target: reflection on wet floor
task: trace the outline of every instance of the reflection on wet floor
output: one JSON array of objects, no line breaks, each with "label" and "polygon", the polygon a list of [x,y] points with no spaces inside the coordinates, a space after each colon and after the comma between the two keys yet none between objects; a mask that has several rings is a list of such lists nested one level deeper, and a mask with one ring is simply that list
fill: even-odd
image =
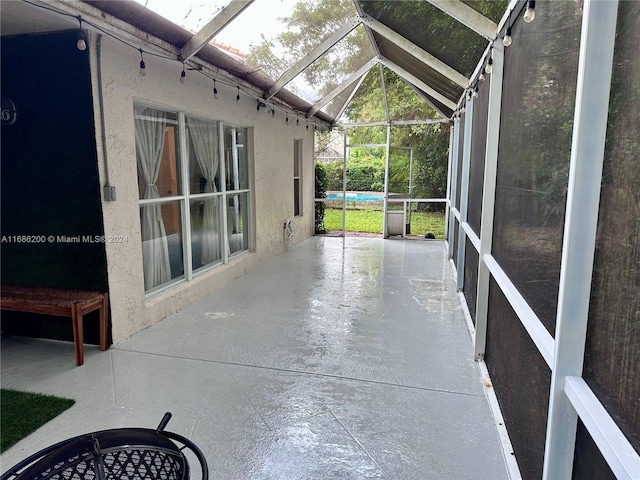
[{"label": "reflection on wet floor", "polygon": [[67,344],[3,337],[2,352],[2,385],[75,397],[76,405],[2,455],[3,470],[39,448],[70,435],[103,428],[126,426],[155,426],[165,410],[173,413],[170,429],[191,437],[207,455],[213,479],[330,479],[339,478],[428,479],[507,478],[498,436],[473,358],[471,344],[443,243],[357,238],[312,237],[264,265],[105,352],[89,348],[84,368],[69,367]]}]

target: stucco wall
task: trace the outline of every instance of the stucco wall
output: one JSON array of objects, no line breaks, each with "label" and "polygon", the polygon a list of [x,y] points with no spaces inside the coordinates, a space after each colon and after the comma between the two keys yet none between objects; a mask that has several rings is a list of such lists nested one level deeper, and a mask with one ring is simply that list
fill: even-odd
[{"label": "stucco wall", "polygon": [[[284,113],[279,110],[274,118],[268,112],[256,110],[256,100],[241,92],[241,102],[236,103],[237,88],[218,83],[219,99],[214,99],[211,80],[195,71],[188,71],[185,84],[179,82],[181,63],[146,55],[145,60],[147,76],[140,76],[138,70],[140,56],[137,51],[108,37],[102,37],[99,52],[97,35],[90,37],[97,143],[101,146],[100,113],[98,82],[98,57],[101,65],[108,171],[110,184],[116,187],[117,201],[103,202],[105,236],[127,237],[127,242],[107,242],[106,247],[113,338],[114,344],[147,327],[281,253],[287,248],[283,236],[283,225],[286,218],[294,219],[301,230],[294,243],[313,235],[313,136],[314,128],[302,120],[296,125],[294,113],[288,126],[285,122]],[[250,169],[252,173],[254,235],[252,239],[252,251],[233,259],[228,264],[194,277],[192,281],[176,285],[166,292],[145,301],[134,133],[133,102],[138,101],[250,128]],[[293,218],[293,160],[295,139],[303,139],[303,216]],[[99,147],[99,167],[101,183],[105,183],[105,160]]]}]

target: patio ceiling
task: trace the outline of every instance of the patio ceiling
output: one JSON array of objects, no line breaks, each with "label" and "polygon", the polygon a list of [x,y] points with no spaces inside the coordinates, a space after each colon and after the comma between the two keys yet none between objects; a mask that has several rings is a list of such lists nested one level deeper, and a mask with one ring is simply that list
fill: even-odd
[{"label": "patio ceiling", "polygon": [[[473,76],[504,21],[507,0],[492,1],[488,0],[341,0],[344,11],[350,13],[330,29],[322,28],[322,35],[314,45],[306,45],[295,49],[301,53],[296,60],[258,68],[231,54],[216,41],[221,32],[233,30],[235,23],[257,11],[257,5],[268,0],[226,0],[200,28],[198,32],[193,33],[145,7],[140,0],[85,0],[83,2],[124,21],[173,45],[179,50],[178,60],[187,63],[203,60],[247,82],[261,92],[264,100],[282,102],[309,118],[313,117],[333,125],[339,122],[349,103],[358,95],[360,86],[368,74],[381,76],[378,82],[386,106],[383,75],[385,68],[393,72],[412,87],[416,94],[433,108],[433,119],[447,120],[452,116],[461,98],[474,81]],[[353,53],[345,48],[345,39],[358,35],[368,38],[368,44],[359,49],[357,58],[350,59],[351,72],[344,72],[325,82],[313,82],[313,89],[307,80],[317,64],[328,58],[342,58]],[[2,2],[2,34],[8,31],[12,4],[20,4],[23,9],[29,5],[22,2]],[[257,26],[275,23],[276,16],[272,22],[268,19],[254,20]],[[281,8],[272,14],[284,17],[292,13]],[[385,122],[400,120],[391,117],[387,107]],[[199,2],[211,10],[215,9],[213,2]],[[151,7],[161,0],[144,0]],[[19,33],[13,20],[10,31]],[[346,119],[350,124],[363,119]],[[250,35],[245,26],[244,35]]]}]

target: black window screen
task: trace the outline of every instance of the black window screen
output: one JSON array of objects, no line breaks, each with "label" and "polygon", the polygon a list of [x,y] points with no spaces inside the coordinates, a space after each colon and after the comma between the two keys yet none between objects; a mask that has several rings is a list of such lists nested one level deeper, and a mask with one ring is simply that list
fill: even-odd
[{"label": "black window screen", "polygon": [[505,70],[503,84],[494,227],[493,255],[553,336],[555,327],[568,171],[570,159],[582,11],[580,2],[541,1],[536,4],[536,20],[526,24],[520,17],[513,28],[513,44],[505,50]]},{"label": "black window screen", "polygon": [[473,125],[471,147],[470,169],[469,190],[467,220],[474,232],[479,236],[480,234],[483,189],[485,158],[487,131],[487,125],[489,90],[489,81],[485,81],[478,84],[478,96],[474,99],[473,120]]},{"label": "black window screen", "polygon": [[454,206],[455,204],[456,209],[460,210],[461,189],[462,179],[462,168],[464,148],[464,134],[466,113],[462,113],[460,118],[459,127],[460,130],[459,135],[458,149],[457,162],[457,173],[456,192]]},{"label": "black window screen", "polygon": [[[630,441],[636,450],[640,452],[640,141],[640,48],[640,2],[623,1],[619,4],[607,133],[605,152],[595,259],[585,357],[584,378]],[[584,440],[583,436],[588,433],[583,429],[578,432],[574,475],[577,479],[590,475],[595,478],[610,478],[611,474],[604,462],[598,462],[593,443]]]},{"label": "black window screen", "polygon": [[463,291],[474,326],[476,319],[476,305],[477,289],[478,267],[479,255],[471,241],[467,238],[466,242],[465,257],[465,273],[464,278]]},{"label": "black window screen", "polygon": [[492,278],[490,285],[489,303],[485,359],[523,479],[541,479],[542,473],[551,372],[544,360],[500,289]]}]

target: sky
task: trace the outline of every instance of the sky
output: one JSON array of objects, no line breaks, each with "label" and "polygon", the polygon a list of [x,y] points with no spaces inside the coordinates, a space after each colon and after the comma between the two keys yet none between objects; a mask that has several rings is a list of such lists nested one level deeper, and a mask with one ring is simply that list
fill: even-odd
[{"label": "sky", "polygon": [[[277,19],[289,14],[298,0],[256,0],[214,38],[217,41],[229,45],[247,53],[252,45],[260,43],[260,32],[268,38],[273,38],[284,29],[284,24]],[[223,8],[230,2],[224,0],[135,0],[139,3],[177,24],[197,32],[201,28]]]},{"label": "sky", "polygon": [[[285,29],[285,24],[278,19],[290,14],[298,0],[255,0],[213,39],[218,42],[238,49],[247,54],[252,46],[261,43],[261,33],[267,38],[274,38]],[[228,4],[230,0],[134,0],[177,24],[195,32],[199,30],[205,25],[223,8]],[[290,89],[295,88],[298,95],[309,102],[314,103],[320,98],[319,94],[299,75],[285,88]],[[277,48],[273,51],[278,52]]]}]

